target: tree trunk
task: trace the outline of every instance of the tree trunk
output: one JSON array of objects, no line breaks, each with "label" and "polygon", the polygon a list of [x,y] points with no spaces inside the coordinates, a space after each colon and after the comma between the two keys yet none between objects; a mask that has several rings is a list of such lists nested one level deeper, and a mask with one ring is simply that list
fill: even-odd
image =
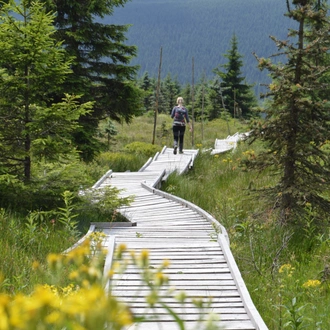
[{"label": "tree trunk", "polygon": [[[287,218],[295,204],[294,190],[296,185],[295,167],[297,159],[296,154],[296,148],[298,129],[299,113],[299,109],[296,103],[296,97],[293,93],[292,101],[289,109],[291,121],[289,122],[287,142],[287,152],[285,156],[284,165],[283,186],[284,192],[282,196],[281,211],[282,222],[286,222]],[[304,43],[304,17],[299,21],[298,44],[298,49],[295,67],[295,75],[293,83],[296,85],[304,83],[301,82],[302,68],[303,63],[302,59],[302,55]]]}]

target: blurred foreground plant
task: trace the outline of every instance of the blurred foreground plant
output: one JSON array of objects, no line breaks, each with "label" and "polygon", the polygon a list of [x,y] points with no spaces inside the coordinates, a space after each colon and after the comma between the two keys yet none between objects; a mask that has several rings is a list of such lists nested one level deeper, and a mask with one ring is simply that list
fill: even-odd
[{"label": "blurred foreground plant", "polygon": [[[24,330],[49,329],[101,330],[105,329],[120,330],[134,323],[143,322],[143,318],[135,317],[129,307],[105,289],[105,285],[114,275],[124,271],[130,263],[141,269],[141,280],[150,288],[150,292],[145,298],[148,305],[152,308],[162,306],[173,318],[181,330],[185,329],[184,322],[175,311],[161,301],[160,289],[169,282],[168,276],[164,276],[163,271],[170,263],[165,260],[156,270],[150,267],[148,251],[142,251],[139,256],[130,252],[130,261],[123,258],[126,248],[123,244],[117,248],[115,257],[116,261],[106,275],[103,274],[104,262],[107,252],[103,247],[104,234],[100,233],[94,233],[79,246],[66,254],[50,254],[47,259],[48,265],[46,270],[37,262],[33,262],[33,268],[43,276],[48,275],[48,283],[37,285],[32,294],[28,295],[19,294],[12,296],[5,294],[0,294],[0,330],[15,330],[20,329]],[[210,315],[204,324],[202,318],[198,322],[197,329],[211,330],[219,329],[214,322],[214,316]],[[175,295],[177,300],[183,304],[187,301],[186,295],[182,292]],[[201,300],[193,300],[194,305],[201,310],[205,307]],[[5,282],[2,277],[1,282]]]}]

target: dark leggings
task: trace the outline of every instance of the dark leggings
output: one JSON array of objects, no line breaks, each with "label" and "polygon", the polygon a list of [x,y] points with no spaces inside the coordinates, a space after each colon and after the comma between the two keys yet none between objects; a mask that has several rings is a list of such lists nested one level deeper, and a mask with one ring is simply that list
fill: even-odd
[{"label": "dark leggings", "polygon": [[173,132],[174,142],[174,146],[178,146],[179,143],[179,150],[182,151],[183,151],[183,145],[184,137],[186,126],[173,126]]}]

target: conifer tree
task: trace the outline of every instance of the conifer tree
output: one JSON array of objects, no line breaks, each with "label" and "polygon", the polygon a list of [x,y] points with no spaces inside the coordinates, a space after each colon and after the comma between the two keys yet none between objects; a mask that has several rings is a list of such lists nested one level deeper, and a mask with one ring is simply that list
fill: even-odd
[{"label": "conifer tree", "polygon": [[53,36],[55,32],[53,24],[54,16],[45,13],[43,6],[36,2],[28,7],[26,0],[17,6],[13,0],[9,5],[3,5],[0,14],[0,122],[0,175],[11,176],[28,183],[31,179],[32,161],[37,159],[56,161],[74,150],[70,139],[72,132],[76,129],[79,116],[85,114],[92,104],[78,106],[77,101],[74,97],[62,95],[62,101],[52,105],[49,97],[49,93],[58,93],[67,75],[71,72],[70,67],[71,62],[65,59],[65,53],[60,43],[56,42]]},{"label": "conifer tree", "polygon": [[270,73],[273,82],[269,85],[270,102],[263,111],[266,115],[266,122],[258,121],[254,123],[251,140],[259,139],[265,142],[267,151],[260,154],[254,164],[257,168],[270,170],[280,176],[277,184],[266,190],[268,195],[279,209],[279,219],[282,224],[302,224],[305,216],[309,214],[311,209],[316,218],[324,221],[328,216],[330,209],[329,199],[327,195],[330,182],[330,164],[329,153],[326,149],[330,139],[330,103],[325,95],[329,95],[329,85],[325,78],[329,69],[326,60],[330,45],[329,32],[330,27],[327,12],[327,8],[318,1],[312,0],[294,0],[291,5],[287,0],[288,10],[287,16],[297,22],[297,29],[289,30],[289,40],[280,41],[272,36],[280,52],[287,56],[287,62],[283,64],[274,64],[268,59],[258,58],[260,69],[267,69]]},{"label": "conifer tree", "polygon": [[180,89],[180,88],[179,84],[177,80],[173,80],[170,74],[168,74],[165,78],[162,85],[163,85],[163,93],[165,104],[164,103],[165,109],[164,113],[170,113],[173,108],[176,104],[176,100],[179,95]]},{"label": "conifer tree", "polygon": [[73,56],[75,60],[71,66],[73,73],[65,85],[65,92],[83,95],[82,102],[93,101],[94,105],[93,111],[90,115],[80,118],[81,128],[75,135],[75,143],[79,146],[84,160],[91,160],[100,147],[95,137],[96,130],[100,119],[107,117],[113,120],[129,122],[135,114],[139,113],[142,108],[143,97],[140,90],[135,83],[136,74],[138,67],[129,65],[130,61],[136,55],[137,47],[124,44],[126,40],[125,34],[128,30],[128,26],[105,23],[105,15],[109,21],[116,7],[123,6],[129,0],[99,0],[91,1],[61,0],[44,0],[47,9],[56,12],[55,24],[57,31],[57,39],[63,41],[63,45],[69,56]]},{"label": "conifer tree", "polygon": [[192,87],[190,83],[188,83],[184,85],[181,92],[181,96],[183,97],[185,104],[185,106],[189,106],[191,104],[192,94]]},{"label": "conifer tree", "polygon": [[220,86],[220,80],[217,78],[211,82],[209,89],[208,97],[209,101],[208,117],[210,121],[211,120],[216,119],[220,117],[222,111],[224,111],[224,110],[222,106],[222,102]]},{"label": "conifer tree", "polygon": [[196,86],[195,99],[195,108],[194,112],[195,118],[198,121],[205,120],[203,119],[208,118],[207,108],[208,110],[208,104],[208,88],[206,78],[204,74],[203,75],[200,81]]},{"label": "conifer tree", "polygon": [[155,81],[151,80],[148,73],[149,72],[145,72],[141,78],[139,83],[139,87],[144,91],[144,96],[143,100],[144,110],[147,112],[151,110],[152,109],[153,101],[153,93],[155,88]]},{"label": "conifer tree", "polygon": [[[215,69],[214,72],[221,78],[221,82],[222,92],[226,105],[227,109],[232,116],[237,117],[238,115],[235,111],[235,109],[241,109],[240,111],[241,115],[245,116],[249,114],[251,108],[256,105],[256,101],[255,97],[252,92],[252,85],[249,85],[245,82],[246,78],[242,76],[241,68],[243,67],[242,55],[239,54],[238,49],[238,41],[236,35],[234,34],[231,40],[231,49],[223,56],[228,59],[228,62]],[[224,68],[224,71],[221,71],[220,68]]]}]

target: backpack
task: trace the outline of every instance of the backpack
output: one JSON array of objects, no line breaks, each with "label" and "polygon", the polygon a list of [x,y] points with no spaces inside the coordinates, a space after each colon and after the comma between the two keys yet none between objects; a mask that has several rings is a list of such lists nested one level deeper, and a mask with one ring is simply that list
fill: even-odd
[{"label": "backpack", "polygon": [[185,112],[186,112],[185,108],[181,107],[176,107],[175,110],[174,121],[177,122],[184,123],[185,121]]}]

